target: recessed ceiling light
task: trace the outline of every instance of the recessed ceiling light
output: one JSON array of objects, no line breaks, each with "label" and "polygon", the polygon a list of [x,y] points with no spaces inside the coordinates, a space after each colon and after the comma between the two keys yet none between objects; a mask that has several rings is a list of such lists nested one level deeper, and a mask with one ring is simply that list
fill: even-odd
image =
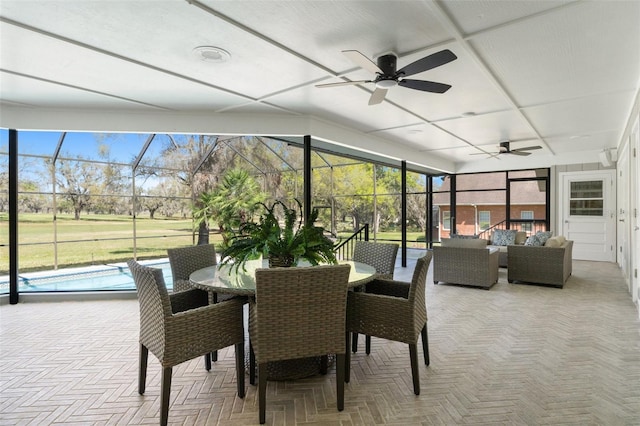
[{"label": "recessed ceiling light", "polygon": [[228,61],[232,56],[225,50],[221,48],[212,46],[200,46],[193,49],[194,54],[202,61],[207,62],[222,63]]}]

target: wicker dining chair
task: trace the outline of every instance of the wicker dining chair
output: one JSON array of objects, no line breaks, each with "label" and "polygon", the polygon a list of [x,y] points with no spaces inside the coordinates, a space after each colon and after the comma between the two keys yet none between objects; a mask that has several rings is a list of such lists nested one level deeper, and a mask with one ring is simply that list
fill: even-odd
[{"label": "wicker dining chair", "polygon": [[[355,241],[354,247],[353,260],[367,264],[374,267],[378,278],[382,278],[393,279],[393,275],[395,267],[397,252],[400,245],[392,243],[382,243],[366,241]],[[357,353],[358,343],[358,334],[354,333],[352,337],[352,351]],[[367,335],[365,345],[367,354],[370,354],[371,340]]]},{"label": "wicker dining chair", "polygon": [[[173,278],[173,291],[181,291],[193,289],[189,282],[190,274],[199,269],[217,265],[217,260],[215,246],[211,244],[198,245],[168,249],[167,251]],[[209,295],[209,303],[214,303],[231,298],[231,295],[219,295],[216,293],[208,293],[203,290],[197,290]],[[204,361],[207,369],[211,369],[211,361],[217,361],[217,352],[205,355]]]},{"label": "wicker dining chair", "polygon": [[337,410],[342,411],[344,406],[345,361],[346,346],[346,303],[350,265],[326,265],[322,266],[260,269],[256,270],[256,297],[250,299],[249,328],[252,352],[251,356],[258,364],[259,419],[261,424],[265,422],[266,408],[267,363],[271,362],[336,354],[336,368]]},{"label": "wicker dining chair", "polygon": [[244,352],[243,301],[237,298],[216,304],[209,304],[205,293],[193,290],[188,290],[169,294],[166,288],[161,269],[150,268],[130,259],[128,263],[138,292],[140,313],[139,362],[139,373],[138,390],[141,395],[145,393],[148,351],[157,357],[162,367],[162,375],[160,425],[166,425],[168,420],[172,367],[181,363],[235,344],[237,384],[237,394],[242,399],[245,393],[244,378]]},{"label": "wicker dining chair", "polygon": [[215,266],[217,262],[215,246],[211,244],[198,245],[168,249],[167,251],[173,278],[173,291],[182,291],[194,288],[189,283],[189,277],[192,272],[210,266]]},{"label": "wicker dining chair", "polygon": [[[418,337],[422,335],[422,341],[425,364],[430,365],[427,330],[427,316],[425,290],[427,272],[431,261],[432,253],[428,251],[427,255],[417,260],[411,283],[385,279],[377,279],[367,284],[367,292],[352,292],[348,293],[347,314],[347,332],[355,332],[371,336],[407,343],[409,348],[414,391],[416,395],[420,395],[420,389],[417,353],[417,345]],[[350,377],[350,354],[348,351],[346,362],[346,382]]]}]

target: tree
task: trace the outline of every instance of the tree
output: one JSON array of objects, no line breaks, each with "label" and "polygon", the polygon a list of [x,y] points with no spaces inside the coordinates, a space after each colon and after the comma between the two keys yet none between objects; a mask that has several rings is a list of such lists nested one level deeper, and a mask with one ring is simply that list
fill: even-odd
[{"label": "tree", "polygon": [[[211,221],[216,221],[223,238],[223,242],[225,245],[232,230],[248,220],[253,214],[258,204],[266,199],[266,195],[261,191],[258,182],[244,169],[231,169],[226,172],[222,180],[212,191],[203,193],[194,207],[193,215],[197,229],[202,229],[203,223],[208,232]],[[205,238],[203,233],[199,232],[198,244]]]},{"label": "tree", "polygon": [[37,182],[31,181],[21,181],[19,184],[19,192],[22,194],[19,198],[20,211],[22,211],[38,213],[46,207],[47,201],[43,195],[39,193],[40,189]]},{"label": "tree", "polygon": [[373,218],[373,202],[374,198],[373,183],[373,173],[372,164],[357,164],[357,165],[334,167],[334,175],[333,180],[335,188],[334,194],[347,194],[351,196],[347,197],[336,197],[336,203],[338,211],[350,216],[353,222],[353,230],[356,230],[365,223],[370,223]]},{"label": "tree", "polygon": [[[74,219],[79,221],[81,212],[89,207],[91,203],[91,193],[97,193],[97,185],[100,175],[97,164],[83,160],[82,156],[77,156],[77,158],[72,160],[60,159],[55,163],[56,179],[56,183],[60,196],[71,204],[74,214]],[[49,161],[50,167],[54,167],[53,163]]]},{"label": "tree", "polygon": [[141,194],[138,198],[138,202],[140,206],[146,209],[149,213],[150,220],[155,218],[155,212],[160,209],[164,202],[165,201],[154,193],[153,188]]}]

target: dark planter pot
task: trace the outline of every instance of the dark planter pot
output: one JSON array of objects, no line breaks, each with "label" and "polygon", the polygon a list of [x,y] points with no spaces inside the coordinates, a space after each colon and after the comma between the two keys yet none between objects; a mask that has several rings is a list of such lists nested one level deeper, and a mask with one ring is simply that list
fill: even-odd
[{"label": "dark planter pot", "polygon": [[269,256],[269,266],[270,268],[279,267],[289,267],[293,266],[294,262],[294,257],[292,256],[288,256],[284,255],[286,256]]}]

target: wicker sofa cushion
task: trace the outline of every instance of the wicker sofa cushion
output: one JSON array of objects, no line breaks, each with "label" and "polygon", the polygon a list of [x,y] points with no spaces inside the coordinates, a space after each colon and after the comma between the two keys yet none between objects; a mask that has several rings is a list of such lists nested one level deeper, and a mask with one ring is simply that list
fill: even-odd
[{"label": "wicker sofa cushion", "polygon": [[444,247],[469,248],[486,248],[487,244],[487,241],[483,239],[471,239],[449,238],[441,238],[441,245]]}]

